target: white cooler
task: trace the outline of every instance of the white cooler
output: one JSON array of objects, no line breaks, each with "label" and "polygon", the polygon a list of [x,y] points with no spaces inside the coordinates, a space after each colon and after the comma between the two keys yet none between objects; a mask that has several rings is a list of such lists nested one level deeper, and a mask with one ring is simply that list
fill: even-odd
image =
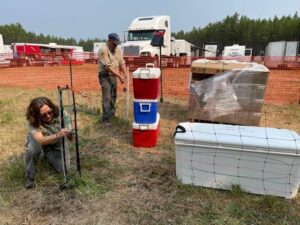
[{"label": "white cooler", "polygon": [[300,137],[296,132],[284,129],[244,126],[238,126],[203,123],[187,123],[179,123],[176,129],[175,139],[176,159],[176,176],[185,184],[192,184],[200,186],[222,189],[229,189],[232,184],[239,185],[246,191],[252,193],[279,196],[287,198],[293,198],[297,193],[300,182]]}]

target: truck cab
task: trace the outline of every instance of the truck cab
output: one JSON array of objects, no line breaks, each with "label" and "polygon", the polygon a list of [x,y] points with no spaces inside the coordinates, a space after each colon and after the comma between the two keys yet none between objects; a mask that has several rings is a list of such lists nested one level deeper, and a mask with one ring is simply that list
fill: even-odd
[{"label": "truck cab", "polygon": [[124,56],[152,56],[159,55],[159,49],[150,45],[153,35],[154,31],[159,30],[165,30],[164,39],[164,44],[162,48],[162,55],[171,55],[171,40],[170,17],[164,15],[162,16],[158,16],[138,17],[133,20],[128,28],[128,33],[127,40],[122,46]]}]

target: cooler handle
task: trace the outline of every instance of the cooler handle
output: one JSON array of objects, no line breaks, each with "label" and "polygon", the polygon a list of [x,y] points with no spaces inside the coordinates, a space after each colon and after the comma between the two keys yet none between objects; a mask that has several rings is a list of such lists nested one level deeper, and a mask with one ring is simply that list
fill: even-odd
[{"label": "cooler handle", "polygon": [[139,130],[148,130],[148,125],[139,125]]},{"label": "cooler handle", "polygon": [[150,69],[148,68],[141,68],[140,71],[140,78],[145,79],[151,78],[150,77]]},{"label": "cooler handle", "polygon": [[146,63],[146,68],[154,68],[154,63]]},{"label": "cooler handle", "polygon": [[140,112],[150,112],[151,110],[151,103],[139,103],[140,108]]},{"label": "cooler handle", "polygon": [[186,131],[186,130],[183,126],[179,125],[177,125],[177,126],[174,133],[173,137],[176,137],[174,136],[178,133],[185,133]]}]

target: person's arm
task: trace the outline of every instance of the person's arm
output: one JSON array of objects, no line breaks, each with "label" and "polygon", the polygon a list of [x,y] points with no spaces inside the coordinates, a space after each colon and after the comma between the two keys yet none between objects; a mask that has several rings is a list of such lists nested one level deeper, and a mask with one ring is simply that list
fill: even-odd
[{"label": "person's arm", "polygon": [[[118,77],[121,83],[124,83],[125,82],[125,78],[121,75],[120,71],[119,71],[115,69],[110,65],[109,64],[106,68],[110,73]],[[122,67],[121,66],[121,71],[123,71]],[[124,72],[123,74],[125,74]]]},{"label": "person's arm", "polygon": [[120,68],[120,69],[123,74],[125,79],[126,79],[126,64],[125,63],[121,65]]},{"label": "person's arm", "polygon": [[70,131],[68,129],[64,128],[58,132],[52,135],[46,136],[43,135],[42,132],[38,131],[34,132],[32,135],[36,142],[37,142],[41,145],[45,145],[54,143],[60,139],[61,138],[65,136],[70,136]]}]

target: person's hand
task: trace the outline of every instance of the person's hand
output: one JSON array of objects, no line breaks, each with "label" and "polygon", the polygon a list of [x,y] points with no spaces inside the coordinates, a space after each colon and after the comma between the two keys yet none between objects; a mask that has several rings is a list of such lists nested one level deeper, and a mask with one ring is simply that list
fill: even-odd
[{"label": "person's hand", "polygon": [[122,84],[125,83],[125,79],[121,76],[120,75],[118,76],[120,81]]},{"label": "person's hand", "polygon": [[72,138],[72,133],[69,129],[65,128],[61,129],[57,134],[56,132],[56,136],[59,138],[64,137],[66,136],[70,138],[71,136]]},{"label": "person's hand", "polygon": [[124,84],[123,86],[123,92],[126,92],[127,90],[126,86]]}]

